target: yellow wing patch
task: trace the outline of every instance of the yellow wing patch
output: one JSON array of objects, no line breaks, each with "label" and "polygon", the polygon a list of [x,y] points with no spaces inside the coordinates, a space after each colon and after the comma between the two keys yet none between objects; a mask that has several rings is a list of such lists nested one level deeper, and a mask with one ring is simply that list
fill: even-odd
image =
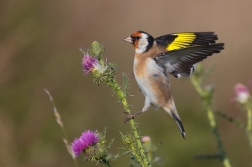
[{"label": "yellow wing patch", "polygon": [[180,33],[176,34],[172,34],[177,36],[174,40],[174,41],[169,44],[166,49],[166,50],[171,51],[171,50],[175,50],[183,48],[185,48],[193,42],[196,37],[197,36],[193,33]]}]

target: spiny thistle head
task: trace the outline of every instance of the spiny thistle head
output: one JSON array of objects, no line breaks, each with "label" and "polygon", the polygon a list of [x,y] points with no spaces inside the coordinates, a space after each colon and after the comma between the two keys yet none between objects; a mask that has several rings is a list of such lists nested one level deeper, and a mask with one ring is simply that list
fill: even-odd
[{"label": "spiny thistle head", "polygon": [[150,151],[152,147],[151,139],[150,136],[143,136],[141,139],[141,140],[143,144],[143,146],[146,151]]},{"label": "spiny thistle head", "polygon": [[78,138],[74,139],[74,141],[72,143],[72,149],[75,155],[76,156],[78,156],[83,150],[84,154],[87,150],[89,155],[90,154],[88,150],[96,149],[95,148],[95,144],[99,142],[99,138],[98,134],[89,130],[84,132],[83,132],[81,136]]},{"label": "spiny thistle head", "polygon": [[150,142],[151,138],[150,140],[150,136],[143,136],[141,140],[142,140],[143,143],[148,142]]},{"label": "spiny thistle head", "polygon": [[105,141],[105,136],[106,132],[104,130],[104,133],[92,132],[94,131],[86,130],[88,131],[84,131],[80,137],[75,139],[74,140],[71,145],[72,150],[76,158],[82,151],[84,154],[84,160],[87,161],[96,161],[100,163],[104,163],[109,164],[110,161],[116,160],[112,155],[108,154],[108,149],[111,147],[112,143],[112,142],[108,145],[110,146],[105,146],[106,140]]},{"label": "spiny thistle head", "polygon": [[103,45],[96,41],[94,41],[91,46],[91,48],[89,51],[89,52],[84,53],[84,56],[82,60],[83,70],[84,68],[84,73],[87,74],[90,72],[94,73],[93,74],[93,80],[96,85],[100,85],[103,82],[110,83],[112,79],[114,79],[116,71],[116,67],[114,64],[110,63],[107,62],[107,58],[104,62],[104,60],[101,56],[105,49],[104,49]]},{"label": "spiny thistle head", "polygon": [[250,94],[248,88],[244,85],[240,83],[238,83],[234,88],[234,90],[236,94],[235,101],[239,102],[239,103],[243,104],[247,102],[250,96]]},{"label": "spiny thistle head", "polygon": [[107,67],[106,63],[105,65],[103,65],[98,61],[97,57],[92,57],[87,53],[86,53],[83,58],[82,61],[82,63],[85,74],[88,74],[91,70],[94,73],[104,73],[106,71]]},{"label": "spiny thistle head", "polygon": [[150,136],[143,136],[141,140],[143,144],[144,149],[149,152],[149,151],[153,152],[155,148],[152,144]]},{"label": "spiny thistle head", "polygon": [[96,41],[94,41],[91,46],[91,52],[92,54],[97,56],[100,61],[100,59],[102,54],[105,50],[104,46],[103,45]]}]

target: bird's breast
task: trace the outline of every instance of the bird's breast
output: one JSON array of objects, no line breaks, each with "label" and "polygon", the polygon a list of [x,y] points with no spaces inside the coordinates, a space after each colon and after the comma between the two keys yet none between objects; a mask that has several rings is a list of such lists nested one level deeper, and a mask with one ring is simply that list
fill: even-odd
[{"label": "bird's breast", "polygon": [[154,106],[160,107],[167,103],[170,97],[170,92],[171,92],[170,88],[170,84],[168,78],[164,73],[164,72],[163,68],[159,67],[152,58],[141,58],[135,57],[134,64],[134,74],[137,82],[141,90],[145,97],[149,99]]}]

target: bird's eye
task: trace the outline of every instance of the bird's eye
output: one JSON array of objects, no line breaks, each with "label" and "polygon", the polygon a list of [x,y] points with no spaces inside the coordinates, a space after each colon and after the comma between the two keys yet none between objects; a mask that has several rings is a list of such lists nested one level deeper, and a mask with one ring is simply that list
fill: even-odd
[{"label": "bird's eye", "polygon": [[139,36],[134,36],[132,37],[131,37],[133,42],[140,39],[142,38]]}]

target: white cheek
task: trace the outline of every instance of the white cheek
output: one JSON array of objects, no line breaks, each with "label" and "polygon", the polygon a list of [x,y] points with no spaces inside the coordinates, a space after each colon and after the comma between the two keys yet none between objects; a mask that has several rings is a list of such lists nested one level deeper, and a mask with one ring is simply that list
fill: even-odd
[{"label": "white cheek", "polygon": [[136,49],[136,53],[144,53],[145,52],[147,48],[148,42],[145,41],[141,39],[138,44],[138,48]]},{"label": "white cheek", "polygon": [[136,48],[136,53],[144,53],[146,51],[148,44],[148,39],[147,41],[148,36],[146,34],[142,34],[142,36],[140,40],[139,41],[137,50]]},{"label": "white cheek", "polygon": [[147,34],[143,33],[142,34],[142,39],[143,39],[147,40],[148,36]]}]

